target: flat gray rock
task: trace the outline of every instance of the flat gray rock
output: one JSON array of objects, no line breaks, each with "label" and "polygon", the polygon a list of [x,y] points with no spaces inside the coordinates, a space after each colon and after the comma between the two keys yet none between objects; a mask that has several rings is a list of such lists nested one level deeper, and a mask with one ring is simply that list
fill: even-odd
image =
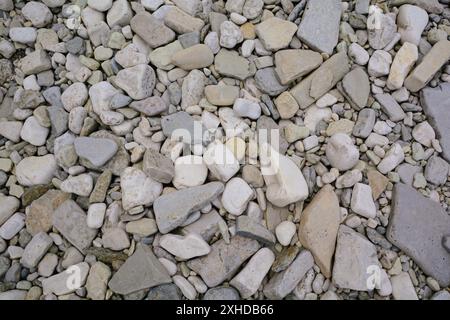
[{"label": "flat gray rock", "polygon": [[450,103],[450,83],[445,83],[435,88],[426,88],[421,91],[421,103],[424,111],[428,118],[428,120],[434,129],[439,139],[443,151],[442,156],[448,161],[450,161],[450,135],[447,133],[450,132],[450,114],[448,111],[448,107]]},{"label": "flat gray rock", "polygon": [[180,290],[175,284],[171,283],[167,284],[164,284],[151,288],[148,293],[146,300],[181,300],[182,294]]},{"label": "flat gray rock", "polygon": [[339,288],[363,291],[368,291],[367,281],[371,273],[369,268],[372,266],[377,266],[381,268],[377,256],[376,246],[361,234],[344,225],[341,225],[338,232],[337,243],[336,247],[332,277],[333,281]]},{"label": "flat gray rock", "polygon": [[358,113],[358,118],[354,127],[353,128],[353,135],[357,137],[363,138],[367,138],[369,136],[373,129],[375,123],[376,117],[376,111],[370,108],[366,108],[362,110]]},{"label": "flat gray rock", "polygon": [[157,151],[152,149],[147,149],[144,155],[143,162],[143,170],[148,176],[157,181],[163,183],[170,183],[175,173],[174,170],[174,165],[171,159],[163,155]]},{"label": "flat gray rock", "polygon": [[406,116],[405,112],[403,110],[397,102],[390,94],[384,93],[382,94],[377,94],[376,93],[375,98],[377,101],[381,106],[382,111],[388,116],[391,121],[396,122],[403,120]]},{"label": "flat gray rock", "polygon": [[79,207],[77,203],[72,200],[66,200],[55,210],[52,218],[53,220],[53,225],[69,242],[82,252],[84,252],[91,244],[97,234],[97,230],[89,228],[87,225],[87,217],[83,210]]},{"label": "flat gray rock", "polygon": [[191,115],[184,111],[180,111],[161,118],[161,124],[163,132],[166,137],[172,138],[176,137],[182,141],[189,144],[197,144],[202,143],[203,133],[203,127],[200,122],[196,123]]},{"label": "flat gray rock", "polygon": [[342,10],[341,0],[323,0],[319,1],[309,1],[305,9],[297,34],[300,40],[314,50],[330,54],[332,54],[334,49],[338,42],[339,32],[339,27]]},{"label": "flat gray rock", "polygon": [[239,300],[240,298],[239,294],[237,290],[231,287],[216,287],[208,290],[203,297],[203,300]]},{"label": "flat gray rock", "polygon": [[113,292],[124,295],[139,291],[140,290],[145,289],[172,282],[171,278],[163,265],[162,265],[149,247],[145,245],[139,245],[133,255],[129,257],[116,273],[113,276],[108,285]]},{"label": "flat gray rock", "polygon": [[353,108],[360,110],[366,106],[370,91],[370,84],[368,76],[365,71],[361,68],[356,68],[350,72],[346,75],[342,81],[342,85],[338,87],[343,95],[348,99]]},{"label": "flat gray rock", "polygon": [[86,159],[90,161],[94,166],[98,167],[102,166],[108,162],[116,153],[118,149],[117,144],[113,140],[109,139],[99,138],[83,137],[79,137],[74,140],[74,144],[75,150],[78,156]]},{"label": "flat gray rock", "polygon": [[223,183],[219,182],[213,182],[200,186],[188,188],[162,195],[154,201],[153,207],[159,231],[164,234],[169,232],[184,223],[191,213],[202,208],[217,197],[223,191],[224,187]]},{"label": "flat gray rock", "polygon": [[307,250],[302,250],[298,255],[292,263],[283,271],[275,274],[264,287],[264,295],[268,298],[274,300],[278,300],[282,299],[292,292],[308,271],[310,269],[314,266],[314,260],[312,254]]},{"label": "flat gray rock", "polygon": [[238,236],[234,236],[228,244],[222,239],[214,243],[211,247],[211,251],[207,256],[195,259],[187,262],[188,267],[200,275],[207,286],[214,287],[227,280],[231,279],[238,270],[241,265],[255,253],[260,247],[259,243],[255,240],[245,238]]},{"label": "flat gray rock", "polygon": [[245,215],[237,217],[236,224],[236,234],[240,236],[253,239],[267,245],[272,245],[276,243],[275,235],[270,231],[266,227],[259,223],[254,219]]},{"label": "flat gray rock", "polygon": [[277,74],[275,68],[269,67],[271,68],[266,68],[258,70],[255,75],[255,79],[257,87],[262,91],[270,96],[275,96],[281,93],[286,90],[287,90],[288,86],[282,85],[278,79]]},{"label": "flat gray rock", "polygon": [[446,287],[450,284],[450,253],[446,251],[442,243],[442,238],[447,235],[450,229],[450,217],[444,209],[436,202],[426,198],[414,189],[403,184],[397,183],[393,189],[392,210],[387,231],[387,239],[403,251],[415,261],[423,270],[428,275],[434,278],[441,286]]},{"label": "flat gray rock", "polygon": [[443,159],[438,156],[432,156],[428,161],[425,167],[424,174],[427,181],[435,185],[441,185],[446,183],[449,172],[449,164]]}]

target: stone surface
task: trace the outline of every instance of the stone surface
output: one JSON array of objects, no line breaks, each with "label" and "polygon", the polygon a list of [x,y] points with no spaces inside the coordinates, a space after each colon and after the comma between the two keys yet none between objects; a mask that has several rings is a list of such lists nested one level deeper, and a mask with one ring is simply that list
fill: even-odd
[{"label": "stone surface", "polygon": [[191,213],[202,208],[216,197],[222,192],[224,187],[222,183],[218,182],[212,182],[201,186],[188,188],[166,194],[163,195],[157,198],[153,205],[153,207],[159,231],[164,234],[171,231],[184,223]]},{"label": "stone surface", "polygon": [[141,12],[136,15],[131,19],[130,23],[131,29],[143,39],[150,47],[155,48],[168,43],[174,40],[175,36],[175,32],[166,26],[160,21],[149,13],[145,12]]},{"label": "stone surface", "polygon": [[163,284],[170,283],[171,279],[163,265],[159,261],[149,247],[145,245],[139,245],[134,254],[128,258],[118,271],[114,274],[108,284],[108,287],[114,292],[121,294],[126,294],[153,287]]},{"label": "stone surface", "polygon": [[[448,272],[450,261],[450,255],[441,244],[442,238],[448,231],[450,220],[446,213],[439,204],[422,196],[415,190],[403,184],[396,184],[393,193],[393,204],[391,217],[388,228],[387,233],[388,240],[412,257],[417,264],[423,269],[425,273],[431,276],[438,281],[440,285],[447,286],[450,282],[450,276]],[[422,213],[424,210],[428,213],[425,217]],[[410,230],[414,230],[413,234]]]},{"label": "stone surface", "polygon": [[116,154],[118,147],[116,143],[112,140],[108,139],[97,138],[83,137],[79,137],[74,140],[74,144],[75,150],[78,156],[86,159],[91,162],[94,166],[99,167],[103,166],[107,162]]},{"label": "stone surface", "polygon": [[274,56],[275,60],[276,69],[275,69],[280,80],[281,84],[285,85],[290,83],[298,79],[314,70],[322,64],[323,60],[322,56],[318,53],[310,50],[304,50],[289,49],[285,50],[277,51]]},{"label": "stone surface", "polygon": [[326,149],[326,155],[332,166],[342,171],[348,170],[354,167],[358,161],[359,157],[359,153],[353,143],[351,139],[348,135],[341,133],[337,133],[332,136],[329,140]]},{"label": "stone surface", "polygon": [[255,253],[257,252],[260,246],[256,240],[245,238],[239,236],[235,236],[230,239],[230,243],[227,245],[223,239],[219,240],[212,245],[210,254],[204,257],[194,259],[187,263],[188,267],[200,275],[205,284],[210,287],[214,287],[231,278],[238,270],[241,265]]},{"label": "stone surface", "polygon": [[274,17],[272,17],[262,22],[256,26],[256,33],[266,49],[272,51],[276,51],[284,48],[288,46],[291,40],[297,29],[297,27],[294,23]]},{"label": "stone surface", "polygon": [[401,48],[397,53],[395,57],[391,66],[390,72],[387,83],[388,88],[392,90],[399,89],[403,86],[405,80],[412,68],[415,63],[418,59],[418,50],[417,46],[406,41]]},{"label": "stone surface", "polygon": [[31,186],[35,185],[46,184],[50,182],[57,168],[57,166],[54,155],[50,154],[45,156],[37,157],[29,157],[25,158],[18,163],[16,167],[16,173],[17,179],[20,184],[24,186]]},{"label": "stone surface", "polygon": [[364,217],[369,218],[376,218],[376,207],[372,197],[372,190],[370,186],[362,183],[357,183],[354,187],[352,192],[351,207],[352,211]]},{"label": "stone surface", "polygon": [[335,245],[340,221],[340,210],[338,198],[330,185],[326,185],[318,192],[303,212],[298,231],[298,238],[304,247],[311,251],[314,257],[315,262],[320,268],[322,273],[328,278],[331,276],[332,260],[335,249]]},{"label": "stone surface", "polygon": [[223,205],[227,212],[233,215],[238,216],[242,214],[245,210],[249,201],[250,201],[253,196],[253,190],[249,186],[243,179],[239,178],[233,178],[228,181],[226,185],[221,199]]},{"label": "stone surface", "polygon": [[66,239],[78,249],[83,252],[85,250],[89,247],[97,234],[97,230],[89,228],[87,225],[87,221],[86,215],[82,209],[72,200],[66,200],[54,211],[52,219],[53,225]]},{"label": "stone surface", "polygon": [[323,1],[309,1],[306,6],[297,34],[298,38],[314,50],[326,53],[331,55],[338,42],[339,30],[339,26],[342,9],[340,0],[325,0]]},{"label": "stone surface", "polygon": [[202,237],[197,234],[193,233],[185,236],[180,236],[172,234],[166,234],[161,237],[160,242],[160,246],[175,256],[179,258],[184,260],[188,260],[197,257],[206,255],[210,253],[211,249],[209,245],[204,241]]}]

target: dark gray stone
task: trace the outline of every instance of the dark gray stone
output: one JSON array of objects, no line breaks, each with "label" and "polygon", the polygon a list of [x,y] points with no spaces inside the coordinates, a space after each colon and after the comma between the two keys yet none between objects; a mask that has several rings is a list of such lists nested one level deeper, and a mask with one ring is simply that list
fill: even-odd
[{"label": "dark gray stone", "polygon": [[138,245],[138,246],[134,254],[128,258],[120,268],[113,276],[108,285],[111,290],[116,293],[125,295],[145,289],[172,282],[171,278],[163,265],[162,265],[149,247],[145,245]]},{"label": "dark gray stone", "polygon": [[382,111],[388,116],[391,121],[395,122],[400,121],[404,119],[406,115],[402,108],[400,106],[390,94],[386,94],[382,93],[384,94],[379,94],[375,95],[375,98],[381,106]]},{"label": "dark gray stone", "polygon": [[275,96],[280,94],[284,91],[288,89],[288,86],[282,85],[278,79],[275,68],[270,67],[268,68],[260,69],[255,73],[255,77],[256,85],[262,92],[266,93],[270,96]]},{"label": "dark gray stone", "polygon": [[421,167],[412,165],[407,163],[403,163],[397,167],[396,171],[399,175],[400,179],[400,181],[410,186],[413,184],[415,174],[421,172]]},{"label": "dark gray stone", "polygon": [[441,286],[446,287],[450,284],[450,253],[446,251],[442,243],[442,238],[447,235],[450,229],[450,217],[440,204],[423,196],[414,189],[403,184],[396,184],[393,191],[392,208],[387,233],[388,240],[403,251],[415,261],[422,269],[426,274],[434,278]]},{"label": "dark gray stone", "polygon": [[182,294],[179,288],[174,284],[164,284],[157,286],[150,289],[147,296],[146,300],[181,300],[182,296]]}]

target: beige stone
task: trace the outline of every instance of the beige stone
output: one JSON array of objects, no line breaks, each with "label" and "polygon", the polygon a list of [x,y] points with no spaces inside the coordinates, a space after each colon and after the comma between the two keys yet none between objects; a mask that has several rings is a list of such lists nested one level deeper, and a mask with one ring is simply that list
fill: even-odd
[{"label": "beige stone", "polygon": [[291,41],[293,36],[297,30],[297,25],[291,22],[274,17],[265,20],[256,26],[256,33],[266,49],[272,51],[276,51],[284,48],[288,46]]},{"label": "beige stone", "polygon": [[400,89],[403,85],[405,80],[415,63],[418,59],[418,48],[413,44],[405,42],[399,50],[396,55],[392,64],[389,76],[387,82],[387,87],[392,90]]},{"label": "beige stone", "polygon": [[289,119],[293,117],[297,112],[299,110],[299,106],[297,102],[293,96],[287,91],[285,91],[277,97],[274,101],[281,118],[284,119]]},{"label": "beige stone", "polygon": [[198,44],[193,46],[177,52],[172,57],[172,63],[177,66],[185,70],[201,69],[202,68],[207,67],[212,64],[214,60],[214,56],[211,50],[207,45],[203,44]]}]

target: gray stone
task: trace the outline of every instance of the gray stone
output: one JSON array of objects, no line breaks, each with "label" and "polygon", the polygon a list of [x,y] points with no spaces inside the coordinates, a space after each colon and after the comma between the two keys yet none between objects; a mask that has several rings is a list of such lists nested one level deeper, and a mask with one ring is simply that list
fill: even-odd
[{"label": "gray stone", "polygon": [[165,101],[160,97],[156,96],[152,96],[140,101],[133,101],[130,105],[131,108],[137,111],[142,113],[147,116],[153,116],[158,115],[163,112],[167,110],[168,106],[167,106]]},{"label": "gray stone", "polygon": [[380,103],[382,111],[388,116],[391,121],[395,122],[403,120],[406,116],[405,112],[403,110],[397,102],[391,95],[386,93],[386,94],[382,93],[384,94],[377,94],[375,95],[375,99]]},{"label": "gray stone", "polygon": [[162,265],[149,247],[145,245],[139,245],[133,255],[129,257],[116,273],[113,276],[108,285],[113,292],[120,294],[129,294],[141,290],[172,282],[172,281],[164,266]]},{"label": "gray stone", "polygon": [[[380,21],[379,26],[375,26],[375,28],[368,29],[368,37],[369,43],[372,48],[377,50],[385,48],[392,40],[394,38],[397,31],[397,27],[394,19],[391,15],[385,14],[380,14]],[[380,11],[382,10],[377,7]]]},{"label": "gray stone", "polygon": [[342,85],[338,87],[343,95],[345,96],[350,103],[354,109],[359,110],[366,106],[370,91],[370,84],[368,76],[365,71],[361,68],[356,68],[350,72],[346,75],[342,81]]},{"label": "gray stone", "polygon": [[193,70],[184,78],[182,86],[182,95],[181,99],[182,99],[181,107],[184,109],[191,106],[198,105],[203,95],[206,79],[205,75],[201,71],[197,70]]},{"label": "gray stone", "polygon": [[427,116],[430,123],[435,130],[439,139],[443,151],[442,155],[445,160],[450,161],[450,137],[448,133],[450,129],[450,114],[448,111],[448,104],[450,100],[450,83],[445,83],[435,88],[426,88],[421,91],[421,103],[424,111]]},{"label": "gray stone", "polygon": [[139,100],[144,99],[148,97],[152,94],[156,81],[155,74],[154,70],[148,65],[141,64],[136,66],[125,69],[119,71],[115,79],[116,85],[125,91],[129,96],[135,100]]},{"label": "gray stone", "polygon": [[75,150],[78,156],[86,159],[92,163],[95,167],[100,167],[107,163],[116,153],[118,149],[117,144],[113,140],[100,138],[83,137],[79,137],[74,140],[74,144]]},{"label": "gray stone", "polygon": [[245,238],[238,236],[231,238],[229,245],[222,239],[214,243],[211,247],[211,252],[207,256],[191,260],[187,262],[188,267],[200,275],[207,286],[214,287],[222,283],[223,281],[231,279],[238,270],[241,265],[257,251],[260,247],[259,243],[255,240]]},{"label": "gray stone", "polygon": [[220,216],[216,210],[212,210],[208,213],[202,214],[199,219],[192,223],[182,228],[181,231],[182,234],[186,235],[190,233],[195,233],[200,235],[205,241],[209,242],[219,230],[219,223],[226,223],[221,216]]},{"label": "gray stone", "polygon": [[31,269],[37,266],[39,262],[46,253],[53,243],[53,239],[44,232],[40,232],[34,236],[30,242],[26,246],[21,258],[20,263],[27,268]]},{"label": "gray stone", "polygon": [[353,129],[353,135],[357,137],[363,138],[367,138],[369,136],[373,129],[375,123],[376,117],[376,112],[372,109],[367,108],[365,109],[364,109],[359,112],[357,121]]},{"label": "gray stone", "polygon": [[265,296],[269,299],[276,300],[280,300],[287,296],[288,294],[292,292],[305,275],[314,265],[314,260],[312,254],[307,250],[302,250],[291,264],[285,270],[275,274],[264,287],[263,291]]},{"label": "gray stone", "polygon": [[150,13],[144,12],[140,12],[134,16],[131,20],[130,25],[132,30],[144,40],[150,47],[155,48],[159,47],[173,41],[175,38],[175,33],[170,29],[164,25],[161,21],[154,17]]},{"label": "gray stone", "polygon": [[174,175],[174,165],[171,159],[161,154],[155,150],[151,149],[147,149],[144,155],[143,162],[143,170],[148,176],[157,181],[163,183],[170,183]]},{"label": "gray stone", "polygon": [[239,300],[240,298],[239,294],[237,290],[231,287],[216,287],[209,289],[205,294],[204,293],[203,300]]},{"label": "gray stone", "polygon": [[429,158],[425,168],[424,174],[427,181],[435,185],[440,185],[444,184],[447,180],[449,173],[449,165],[446,161],[441,158],[437,156],[432,156],[434,157]]},{"label": "gray stone", "polygon": [[302,110],[308,107],[328,92],[350,71],[349,63],[349,59],[345,51],[334,55],[326,61],[315,71],[290,90],[290,92],[294,97]]},{"label": "gray stone", "polygon": [[300,24],[297,34],[300,40],[314,50],[326,53],[331,55],[338,42],[339,32],[339,27],[342,10],[341,1],[339,0],[324,0],[322,1],[308,1],[307,5]]},{"label": "gray stone", "polygon": [[141,170],[135,167],[127,167],[122,173],[120,177],[121,178],[120,183],[122,194],[122,205],[125,210],[129,210],[135,207],[143,205],[148,206],[152,204],[162,192],[163,187],[161,183],[154,180],[148,176]]},{"label": "gray stone", "polygon": [[148,293],[146,300],[181,300],[182,294],[180,290],[175,284],[170,283],[168,284],[164,284],[151,288]]},{"label": "gray stone", "polygon": [[[438,14],[442,13],[444,9],[442,4],[437,0],[392,0],[388,5],[398,7],[404,4],[409,4],[418,6],[430,13]],[[442,3],[446,3],[445,1],[441,1]]]},{"label": "gray stone", "polygon": [[441,286],[445,287],[450,284],[450,253],[446,251],[442,245],[442,237],[447,234],[450,229],[450,218],[444,209],[436,202],[426,198],[412,188],[403,184],[396,184],[393,191],[392,210],[387,231],[387,239],[403,251],[415,261],[422,269],[426,274],[434,278]]},{"label": "gray stone", "polygon": [[169,232],[184,223],[191,213],[202,208],[217,197],[223,191],[224,187],[223,183],[217,182],[213,182],[200,186],[188,188],[162,195],[154,201],[153,207],[159,231],[164,234]]},{"label": "gray stone", "polygon": [[54,227],[73,245],[82,252],[88,248],[97,234],[97,230],[89,228],[87,225],[87,217],[83,210],[72,200],[65,200],[55,211],[52,218]]},{"label": "gray stone", "polygon": [[371,274],[369,267],[380,267],[377,256],[377,251],[375,245],[365,238],[363,235],[344,225],[341,225],[338,232],[337,242],[334,260],[333,274],[332,277],[333,281],[339,288],[356,290],[361,291],[368,291],[368,278]]},{"label": "gray stone", "polygon": [[0,226],[7,220],[8,220],[11,215],[13,215],[20,205],[20,201],[16,198],[12,196],[4,196],[3,193],[0,197]]},{"label": "gray stone", "polygon": [[422,171],[421,167],[412,165],[407,163],[402,163],[404,164],[399,165],[396,171],[399,175],[401,181],[406,184],[410,186],[412,186],[414,175]]},{"label": "gray stone", "polygon": [[236,78],[243,81],[250,76],[252,72],[250,64],[248,60],[241,56],[235,51],[221,49],[215,57],[214,65],[217,72],[222,75],[231,77]]},{"label": "gray stone", "polygon": [[[73,275],[74,271],[70,272],[66,272],[66,270],[59,273],[48,278],[43,279],[42,282],[43,294],[46,295],[52,294],[59,295],[66,295],[73,292],[78,288],[68,284],[72,284],[70,280]],[[85,262],[81,262],[73,266],[78,273],[80,282],[78,283],[83,287],[89,272],[89,264]]]},{"label": "gray stone", "polygon": [[47,54],[44,50],[36,50],[22,58],[19,63],[24,74],[27,75],[36,74],[51,69],[52,67],[50,59]]},{"label": "gray stone", "polygon": [[264,226],[257,221],[245,215],[238,217],[236,221],[236,234],[243,237],[254,239],[262,243],[267,245],[271,245],[275,244],[276,240],[275,235]]},{"label": "gray stone", "polygon": [[274,96],[278,95],[284,91],[288,89],[288,86],[284,86],[279,82],[275,68],[265,68],[257,71],[255,75],[255,79],[257,87],[263,92],[268,94],[270,96]]},{"label": "gray stone", "polygon": [[181,112],[177,112],[161,118],[161,125],[164,135],[169,138],[173,139],[176,137],[181,137],[183,142],[190,144],[197,144],[202,143],[202,138],[203,132],[201,124],[195,122],[193,117],[186,112],[182,111]]}]

